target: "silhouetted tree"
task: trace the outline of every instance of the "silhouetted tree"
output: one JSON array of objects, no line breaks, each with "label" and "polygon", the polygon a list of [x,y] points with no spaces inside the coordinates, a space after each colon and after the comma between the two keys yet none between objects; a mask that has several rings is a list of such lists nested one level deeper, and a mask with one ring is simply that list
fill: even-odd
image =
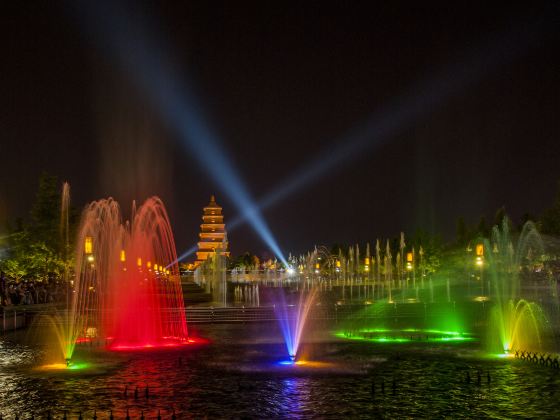
[{"label": "silhouetted tree", "polygon": [[541,218],[541,229],[542,233],[553,235],[560,235],[560,181],[559,181],[557,193],[552,207],[545,210]]},{"label": "silhouetted tree", "polygon": [[[30,220],[29,224],[24,224],[21,219],[16,219],[16,226],[8,236],[7,245],[7,252],[1,256],[0,267],[8,276],[17,280],[24,278],[45,280],[51,276],[59,277],[70,264],[70,261],[64,261],[61,256],[60,237],[60,221],[61,189],[55,176],[44,173],[40,176],[38,192],[30,214]],[[78,217],[73,217],[71,221],[76,222]]]},{"label": "silhouetted tree", "polygon": [[502,223],[505,217],[507,216],[506,211],[504,206],[501,206],[496,212],[494,220],[494,226],[502,226]]},{"label": "silhouetted tree", "polygon": [[427,274],[433,273],[440,268],[443,248],[441,237],[435,234],[431,234],[423,229],[417,229],[413,236],[409,240],[408,247],[414,247],[417,253],[417,262],[419,259],[418,253],[421,247],[423,251],[423,268]]},{"label": "silhouetted tree", "polygon": [[468,241],[469,237],[468,233],[468,229],[465,222],[463,217],[461,216],[460,216],[457,221],[456,228],[456,240],[459,245],[463,245]]},{"label": "silhouetted tree", "polygon": [[519,223],[517,227],[517,230],[520,231],[522,230],[524,225],[529,221],[535,221],[535,218],[529,213],[524,213],[519,220]]},{"label": "silhouetted tree", "polygon": [[60,236],[59,232],[60,228],[61,190],[57,177],[44,172],[39,179],[39,188],[37,193],[35,202],[31,210],[31,218],[28,230],[31,240],[35,242],[43,242],[47,247],[56,252],[60,249]]},{"label": "silhouetted tree", "polygon": [[476,234],[483,237],[488,237],[489,235],[490,230],[487,224],[486,219],[483,215],[478,224]]}]

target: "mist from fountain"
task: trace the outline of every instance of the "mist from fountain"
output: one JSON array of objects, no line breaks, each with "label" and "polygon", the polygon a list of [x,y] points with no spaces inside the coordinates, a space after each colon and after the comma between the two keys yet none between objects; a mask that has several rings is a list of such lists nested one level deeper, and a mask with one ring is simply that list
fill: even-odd
[{"label": "mist from fountain", "polygon": [[297,297],[297,302],[290,302],[287,294],[284,288],[278,288],[275,292],[276,302],[274,308],[284,340],[291,364],[297,362],[298,357],[304,331],[308,322],[309,315],[315,300],[317,293],[317,288],[303,289],[293,294]]},{"label": "mist from fountain", "polygon": [[543,345],[543,335],[548,324],[544,311],[539,304],[523,299],[522,281],[521,276],[522,269],[529,273],[532,267],[544,252],[542,240],[534,224],[529,221],[523,226],[515,248],[511,237],[508,218],[504,218],[501,225],[493,228],[490,241],[485,241],[484,254],[484,259],[480,264],[484,266],[481,271],[489,277],[490,298],[494,302],[491,308],[488,327],[487,347],[490,352],[509,353],[513,350],[541,350]]},{"label": "mist from fountain", "polygon": [[177,264],[174,240],[166,210],[161,200],[155,196],[147,200],[138,208],[133,204],[131,220],[123,223],[119,204],[111,198],[92,202],[83,212],[77,238],[73,286],[74,291],[69,307],[62,334],[65,344],[64,358],[70,361],[77,340],[89,337],[104,337],[111,349],[130,349],[177,345],[189,342],[179,273]]}]

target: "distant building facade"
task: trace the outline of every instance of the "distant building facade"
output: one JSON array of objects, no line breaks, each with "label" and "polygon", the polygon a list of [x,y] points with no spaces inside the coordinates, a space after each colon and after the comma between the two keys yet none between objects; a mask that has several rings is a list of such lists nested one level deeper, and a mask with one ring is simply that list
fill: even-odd
[{"label": "distant building facade", "polygon": [[203,210],[201,229],[199,235],[197,258],[195,266],[199,265],[216,252],[220,252],[221,255],[229,256],[227,237],[224,220],[222,213],[222,208],[216,203],[214,195],[212,195],[209,204]]}]

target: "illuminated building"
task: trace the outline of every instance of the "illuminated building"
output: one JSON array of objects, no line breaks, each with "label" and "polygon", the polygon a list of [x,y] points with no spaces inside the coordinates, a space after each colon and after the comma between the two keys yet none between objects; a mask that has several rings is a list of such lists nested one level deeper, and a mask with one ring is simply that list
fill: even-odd
[{"label": "illuminated building", "polygon": [[229,256],[228,247],[228,243],[226,237],[226,232],[222,212],[222,208],[216,203],[214,195],[212,195],[209,204],[203,208],[203,212],[201,228],[199,235],[197,258],[195,265],[199,265],[204,261],[218,249],[222,255]]}]

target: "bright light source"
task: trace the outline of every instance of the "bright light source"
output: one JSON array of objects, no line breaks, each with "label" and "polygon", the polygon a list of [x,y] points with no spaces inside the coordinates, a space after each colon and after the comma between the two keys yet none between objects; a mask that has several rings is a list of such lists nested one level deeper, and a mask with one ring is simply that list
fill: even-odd
[{"label": "bright light source", "polygon": [[90,255],[88,254],[92,254],[93,250],[93,239],[91,236],[87,236],[85,237],[84,246],[84,253]]},{"label": "bright light source", "polygon": [[287,270],[286,269],[288,275],[291,276],[296,273],[295,272],[295,271],[293,267],[288,267]]},{"label": "bright light source", "polygon": [[481,244],[477,244],[475,249],[477,257],[480,257],[484,255],[484,244],[480,243]]}]

